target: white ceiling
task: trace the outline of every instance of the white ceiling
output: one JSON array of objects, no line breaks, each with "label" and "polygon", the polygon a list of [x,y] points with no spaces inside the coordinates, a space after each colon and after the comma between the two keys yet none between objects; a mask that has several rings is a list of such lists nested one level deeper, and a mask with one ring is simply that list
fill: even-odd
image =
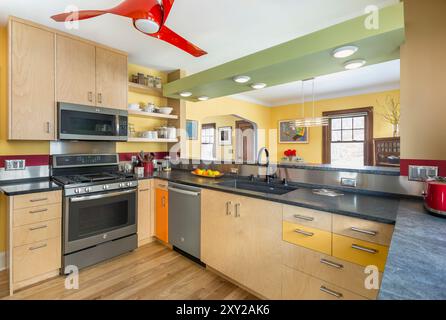
[{"label": "white ceiling", "polygon": [[[130,62],[164,70],[185,69],[189,74],[204,70],[287,41],[357,16],[363,14],[366,6],[373,4],[383,6],[398,3],[399,0],[252,0],[176,0],[166,24],[172,29],[210,54],[200,58],[195,58],[162,41],[144,35],[134,29],[130,20],[119,16],[106,15],[87,20],[81,21],[79,30],[72,30],[68,32],[129,52]],[[74,5],[81,9],[103,9],[112,7],[121,2],[120,0],[0,0],[0,24],[6,23],[7,15],[13,15],[40,23],[44,25],[66,31],[63,23],[57,23],[50,19],[50,16],[64,11],[68,5]]]},{"label": "white ceiling", "polygon": [[[208,52],[206,56],[195,58],[180,50],[162,41],[144,35],[133,28],[130,19],[112,15],[106,15],[82,21],[78,30],[66,30],[63,23],[55,23],[49,16],[65,11],[66,6],[74,5],[81,9],[103,9],[112,7],[121,2],[120,0],[0,0],[0,24],[5,24],[9,15],[13,15],[64,31],[128,52],[130,62],[166,71],[178,69],[184,69],[189,74],[195,73],[273,46],[363,14],[366,6],[375,4],[381,7],[398,3],[399,0],[249,0],[176,0],[166,24],[170,28]],[[248,98],[260,99],[266,104],[276,104],[281,94],[280,87],[274,91],[275,97],[261,97],[259,92],[247,94]],[[383,74],[381,80],[383,84],[393,81]],[[331,89],[344,90],[343,84],[336,84]],[[290,90],[285,88],[283,92],[291,99]],[[345,84],[349,89],[352,84]]]},{"label": "white ceiling", "polygon": [[[367,66],[360,69],[341,72],[315,78],[315,99],[318,100],[335,98],[391,90],[395,90],[400,88],[400,59],[379,64]],[[302,102],[302,82],[299,81],[286,84],[241,94],[233,95],[234,98],[251,102],[267,106],[278,106]],[[309,81],[304,83],[305,101],[312,101],[312,83]]]}]

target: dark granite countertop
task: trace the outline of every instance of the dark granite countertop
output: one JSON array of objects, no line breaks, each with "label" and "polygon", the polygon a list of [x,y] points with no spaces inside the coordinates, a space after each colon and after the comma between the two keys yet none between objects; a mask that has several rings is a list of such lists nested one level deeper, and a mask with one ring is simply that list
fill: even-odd
[{"label": "dark granite countertop", "polygon": [[441,300],[446,299],[446,219],[433,216],[426,213],[421,201],[411,200],[402,200],[398,212],[395,228],[379,295],[379,299],[386,300],[426,300],[430,299]]},{"label": "dark granite countertop", "polygon": [[0,182],[0,191],[4,193],[5,195],[9,196],[13,196],[32,193],[60,190],[63,188],[53,182],[48,178],[43,178],[41,179],[25,179],[21,180]]},{"label": "dark granite countertop", "polygon": [[174,171],[170,172],[157,172],[152,176],[147,176],[139,179],[156,178],[198,187],[207,188],[219,191],[229,192],[240,195],[292,205],[318,210],[385,223],[394,225],[400,200],[398,198],[382,197],[349,192],[341,192],[345,195],[338,197],[329,197],[314,194],[311,186],[306,187],[302,184],[296,185],[298,189],[283,195],[276,195],[221,186],[217,184],[226,180],[234,180],[234,178],[229,178],[213,179],[196,177],[185,171]]}]

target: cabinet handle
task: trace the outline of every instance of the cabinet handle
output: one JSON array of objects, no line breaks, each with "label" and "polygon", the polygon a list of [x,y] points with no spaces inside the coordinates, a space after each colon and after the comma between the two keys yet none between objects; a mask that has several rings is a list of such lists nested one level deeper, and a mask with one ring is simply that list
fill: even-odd
[{"label": "cabinet handle", "polygon": [[321,259],[320,262],[321,263],[337,269],[342,269],[345,267],[341,264],[339,264],[325,259]]},{"label": "cabinet handle", "polygon": [[354,227],[351,227],[351,231],[353,231],[359,233],[365,234],[373,236],[376,236],[378,232],[374,231],[366,230]]},{"label": "cabinet handle", "polygon": [[33,231],[47,228],[48,226],[46,225],[42,225],[44,226],[41,226],[29,228],[30,231]]},{"label": "cabinet handle", "polygon": [[102,93],[98,93],[98,103],[101,104],[102,104]]},{"label": "cabinet handle", "polygon": [[294,214],[294,218],[307,221],[314,221],[314,217],[305,216],[296,214],[295,216]]},{"label": "cabinet handle", "polygon": [[296,229],[294,232],[302,235],[310,237],[314,236],[314,233],[305,231],[300,229]]},{"label": "cabinet handle", "polygon": [[337,298],[342,298],[343,296],[343,294],[329,289],[322,285],[320,288],[320,292],[321,291],[328,294],[336,297]]},{"label": "cabinet handle", "polygon": [[373,254],[377,254],[379,251],[375,249],[364,247],[356,244],[352,244],[351,248],[357,250]]},{"label": "cabinet handle", "polygon": [[47,247],[47,244],[43,244],[38,246],[32,247],[30,247],[29,250],[32,251],[43,248]]},{"label": "cabinet handle", "polygon": [[150,189],[141,189],[143,190],[139,190],[139,192],[143,192],[150,191]]},{"label": "cabinet handle", "polygon": [[162,200],[162,207],[165,208],[165,198],[163,195]]},{"label": "cabinet handle", "polygon": [[93,102],[93,92],[89,91],[88,94],[88,101]]},{"label": "cabinet handle", "polygon": [[235,206],[235,217],[238,218],[240,217],[240,205],[241,207],[240,203],[236,203]]},{"label": "cabinet handle", "polygon": [[41,198],[37,199],[31,199],[30,202],[39,202],[48,200],[48,198]]},{"label": "cabinet handle", "polygon": [[30,214],[32,214],[44,212],[48,211],[48,209],[41,209],[39,210],[29,211]]},{"label": "cabinet handle", "polygon": [[227,216],[232,215],[231,207],[232,205],[232,201],[228,201],[227,203],[226,201],[226,214]]}]

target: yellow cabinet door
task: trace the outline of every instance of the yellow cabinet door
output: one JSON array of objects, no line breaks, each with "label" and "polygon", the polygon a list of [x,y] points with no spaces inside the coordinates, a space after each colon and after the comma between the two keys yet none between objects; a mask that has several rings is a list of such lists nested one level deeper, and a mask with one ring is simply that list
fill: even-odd
[{"label": "yellow cabinet door", "polygon": [[96,93],[95,74],[95,45],[60,35],[56,35],[56,85],[57,101],[78,104],[95,106],[95,91]]},{"label": "yellow cabinet door", "polygon": [[293,223],[287,221],[283,221],[283,240],[306,248],[321,252],[326,254],[331,255],[331,245],[332,247],[331,238],[332,234],[329,232]]},{"label": "yellow cabinet door", "polygon": [[11,57],[10,64],[10,80],[9,139],[14,140],[56,140],[56,110],[55,87],[55,37],[54,33],[15,21],[11,21],[9,27],[10,36],[9,41]]},{"label": "yellow cabinet door", "polygon": [[386,261],[388,253],[388,247],[360,240],[339,235],[333,234],[333,256],[348,261],[364,266],[374,265],[379,268],[380,273],[384,271]]},{"label": "yellow cabinet door", "polygon": [[127,110],[128,79],[127,68],[127,56],[113,51],[98,47],[96,47],[96,105],[102,107]]}]

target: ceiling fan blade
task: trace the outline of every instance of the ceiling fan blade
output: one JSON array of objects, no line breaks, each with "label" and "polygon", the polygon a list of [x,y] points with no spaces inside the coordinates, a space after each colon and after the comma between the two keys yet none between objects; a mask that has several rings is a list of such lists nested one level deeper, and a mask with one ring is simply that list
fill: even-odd
[{"label": "ceiling fan blade", "polygon": [[170,29],[165,26],[162,26],[159,32],[154,34],[147,34],[153,37],[157,38],[175,46],[184,51],[196,57],[199,57],[207,54],[207,52],[201,49],[188,41]]},{"label": "ceiling fan blade", "polygon": [[95,17],[108,13],[108,11],[100,10],[82,10],[82,11],[63,13],[52,16],[51,18],[57,22],[73,21],[82,20],[83,20]]},{"label": "ceiling fan blade", "polygon": [[163,20],[164,24],[166,22],[167,18],[168,17],[175,0],[162,0],[164,13]]}]

